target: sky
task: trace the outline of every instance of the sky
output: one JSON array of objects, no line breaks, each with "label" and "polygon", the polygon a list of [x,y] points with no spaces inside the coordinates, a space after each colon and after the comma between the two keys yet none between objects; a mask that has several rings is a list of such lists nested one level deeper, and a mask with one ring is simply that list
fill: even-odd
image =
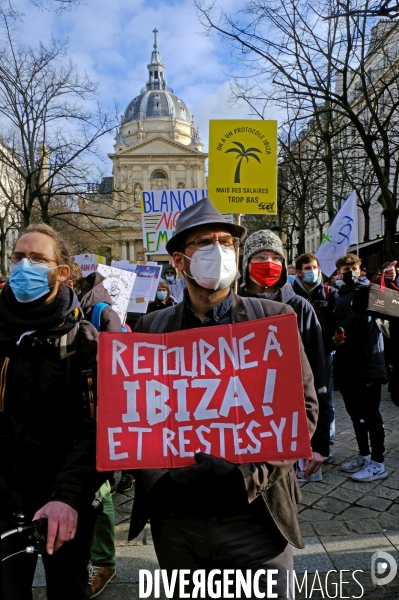
[{"label": "sky", "polygon": [[[205,35],[192,0],[86,0],[85,4],[67,13],[61,14],[39,10],[27,0],[14,0],[14,4],[25,15],[19,26],[20,37],[26,44],[37,45],[39,41],[46,44],[52,36],[69,39],[69,55],[81,72],[86,71],[92,80],[98,82],[101,104],[111,107],[116,103],[120,114],[146,83],[153,42],[153,29],[158,28],[158,46],[165,69],[166,82],[186,104],[193,115],[204,144],[203,150],[207,152],[209,119],[219,119],[250,118],[248,106],[233,106],[227,102],[230,90],[229,76],[243,74],[242,67],[231,57],[229,45],[215,35]],[[242,5],[242,0],[220,0],[218,4],[232,12]],[[113,152],[113,136],[109,135],[100,142],[103,153]]]}]

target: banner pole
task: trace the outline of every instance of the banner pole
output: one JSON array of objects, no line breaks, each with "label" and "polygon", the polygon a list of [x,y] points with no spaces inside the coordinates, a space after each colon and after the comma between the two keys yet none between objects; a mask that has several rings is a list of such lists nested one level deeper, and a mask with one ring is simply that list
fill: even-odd
[{"label": "banner pole", "polygon": [[[236,253],[236,263],[237,273],[236,278],[234,284],[234,293],[236,293],[237,295],[238,289],[238,277],[239,261],[240,253],[240,249],[238,246]],[[237,223],[240,227],[241,225],[241,220],[242,214],[238,214]]]}]

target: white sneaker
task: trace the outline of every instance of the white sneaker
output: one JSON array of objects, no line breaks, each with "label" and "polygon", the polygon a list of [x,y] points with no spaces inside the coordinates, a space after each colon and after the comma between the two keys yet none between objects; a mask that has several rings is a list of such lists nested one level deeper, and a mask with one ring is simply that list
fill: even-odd
[{"label": "white sneaker", "polygon": [[388,475],[387,471],[385,470],[384,463],[380,463],[370,460],[366,466],[358,472],[352,475],[351,479],[355,481],[362,482],[371,482],[382,479],[387,479]]},{"label": "white sneaker", "polygon": [[368,464],[370,460],[371,456],[364,456],[359,454],[353,458],[345,463],[341,464],[341,469],[346,472],[351,473],[356,473]]}]

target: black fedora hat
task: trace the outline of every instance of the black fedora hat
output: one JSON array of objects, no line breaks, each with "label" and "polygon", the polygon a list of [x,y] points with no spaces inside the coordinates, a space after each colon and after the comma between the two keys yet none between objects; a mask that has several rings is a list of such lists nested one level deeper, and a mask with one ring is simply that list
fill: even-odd
[{"label": "black fedora hat", "polygon": [[196,203],[191,205],[181,212],[177,220],[175,232],[174,236],[167,242],[166,247],[167,252],[171,255],[175,252],[180,250],[181,246],[187,235],[193,228],[205,225],[218,225],[228,229],[232,235],[243,240],[247,232],[246,228],[236,224],[227,222],[223,216],[214,206],[209,198],[203,198]]}]

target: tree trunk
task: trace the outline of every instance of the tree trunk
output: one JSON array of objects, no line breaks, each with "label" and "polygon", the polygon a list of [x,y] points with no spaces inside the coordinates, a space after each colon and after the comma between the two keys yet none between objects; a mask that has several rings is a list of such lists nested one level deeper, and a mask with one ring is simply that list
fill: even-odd
[{"label": "tree trunk", "polygon": [[369,206],[362,205],[361,208],[363,213],[364,219],[364,225],[365,229],[364,230],[363,242],[367,242],[370,241],[370,223]]},{"label": "tree trunk", "polygon": [[384,214],[385,230],[383,241],[383,258],[382,262],[392,261],[396,255],[395,248],[395,239],[396,227],[398,215],[398,211],[396,210],[392,213],[384,210]]},{"label": "tree trunk", "polygon": [[299,225],[298,240],[297,247],[298,255],[304,254],[305,250],[305,206],[306,202],[305,198],[300,198],[298,202],[299,214]]},{"label": "tree trunk", "polygon": [[1,227],[0,236],[0,267],[1,275],[5,276],[7,274],[6,261],[6,234],[4,231],[3,227]]},{"label": "tree trunk", "polygon": [[27,210],[23,210],[22,212],[21,210],[22,215],[21,224],[23,229],[27,228],[30,222],[30,218],[31,212]]},{"label": "tree trunk", "polygon": [[333,222],[336,212],[334,207],[333,196],[333,159],[331,143],[331,137],[326,137],[323,139],[325,155],[323,159],[326,169],[326,203],[330,224]]},{"label": "tree trunk", "polygon": [[49,217],[48,207],[43,208],[42,206],[41,215],[43,223],[48,224],[46,225],[51,225],[50,216]]}]

